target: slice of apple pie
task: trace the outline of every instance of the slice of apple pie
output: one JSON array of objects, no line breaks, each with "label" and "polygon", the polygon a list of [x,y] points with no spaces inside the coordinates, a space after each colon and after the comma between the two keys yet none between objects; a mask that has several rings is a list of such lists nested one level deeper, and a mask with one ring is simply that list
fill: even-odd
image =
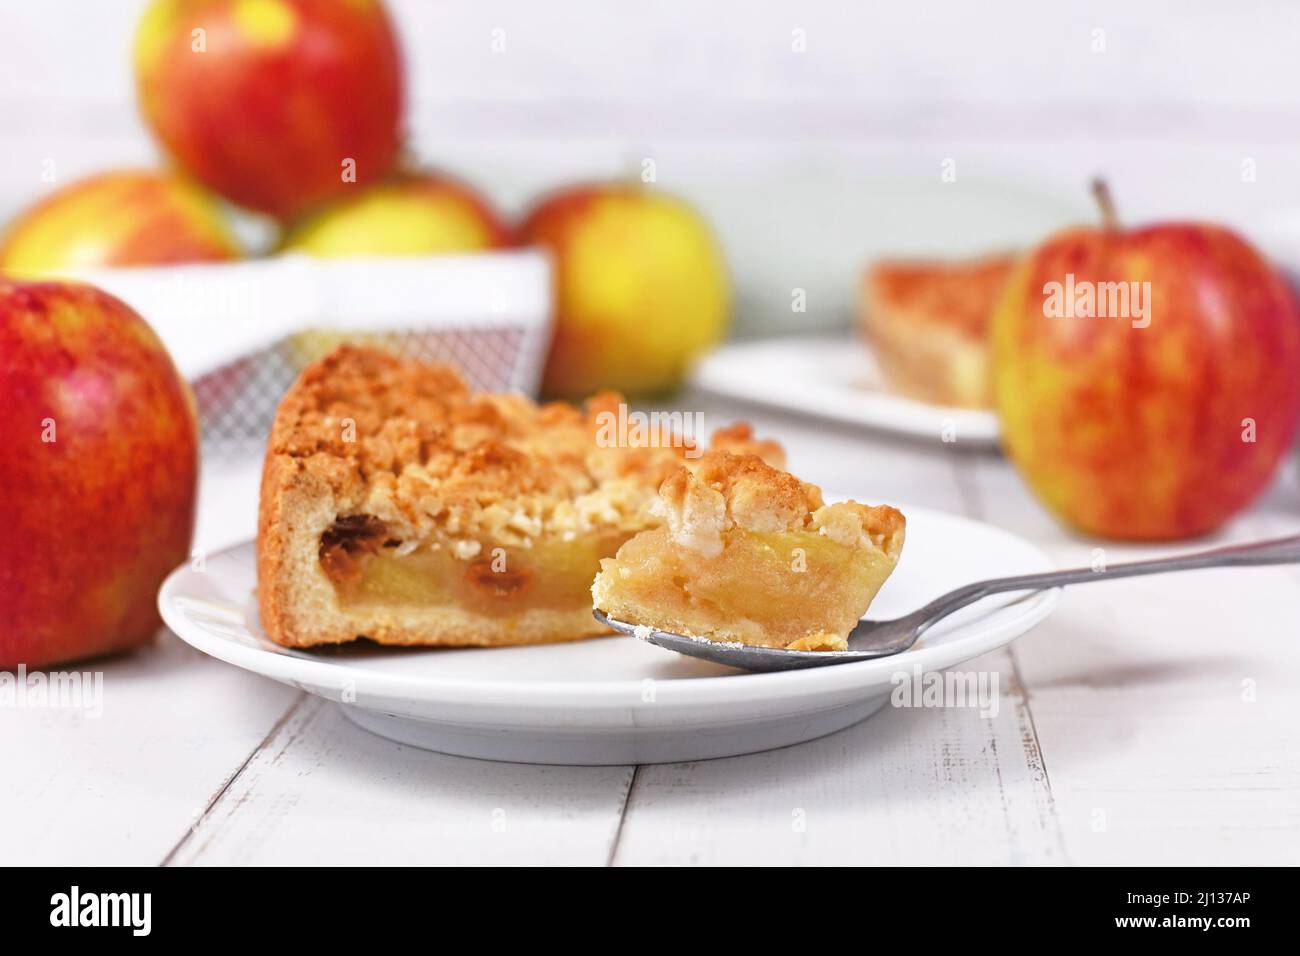
[{"label": "slice of apple pie", "polygon": [[752,456],[712,451],[675,469],[660,488],[656,511],[666,520],[663,526],[642,532],[621,546],[615,557],[604,559],[592,589],[595,606],[614,620],[712,640],[800,650],[843,650],[846,639],[896,565],[904,541],[905,523],[902,513],[889,506],[870,507],[850,501],[825,505],[819,489]]},{"label": "slice of apple pie", "polygon": [[956,407],[985,408],[993,406],[988,330],[995,307],[1015,264],[1013,256],[1001,255],[970,261],[878,261],[863,276],[860,292],[859,323],[890,386],[902,394],[927,402]]},{"label": "slice of apple pie", "polygon": [[[591,615],[590,588],[600,562],[634,534],[661,522],[651,511],[656,489],[693,446],[663,429],[649,430],[634,442],[611,440],[608,427],[622,400],[611,392],[595,397],[584,411],[561,403],[539,406],[519,395],[476,394],[448,367],[401,360],[378,349],[344,345],[307,368],[278,408],[264,463],[257,544],[259,605],[263,627],[276,642],[296,647],[346,642],[364,636],[380,643],[418,645],[500,645],[559,641],[608,633]],[[774,443],[754,441],[747,425],[737,425],[714,434],[713,446],[757,453],[779,464],[783,453]]]}]

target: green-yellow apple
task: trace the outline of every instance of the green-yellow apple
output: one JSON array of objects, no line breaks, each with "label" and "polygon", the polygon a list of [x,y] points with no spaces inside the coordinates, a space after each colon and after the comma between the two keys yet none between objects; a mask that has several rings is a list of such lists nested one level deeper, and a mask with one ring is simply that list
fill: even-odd
[{"label": "green-yellow apple", "polygon": [[1090,534],[1123,539],[1176,539],[1209,532],[1245,507],[1266,486],[1294,438],[1300,413],[1300,311],[1286,282],[1253,246],[1222,226],[1193,223],[1168,223],[1123,230],[1109,216],[1102,228],[1076,228],[1050,238],[1020,262],[993,317],[992,338],[995,391],[1006,451],[1038,498],[1066,522]]},{"label": "green-yellow apple", "polygon": [[354,191],[300,221],[287,231],[281,246],[284,251],[301,252],[322,257],[342,257],[376,255],[393,256],[472,252],[508,245],[510,234],[485,199],[471,188],[446,176],[431,174],[407,174]]},{"label": "green-yellow apple", "polygon": [[157,336],[126,304],[88,285],[57,282],[22,283],[0,278],[0,521],[0,602],[5,618],[0,630],[0,668],[40,667],[127,649],[148,641],[160,625],[155,596],[163,577],[189,555],[196,500],[198,429],[192,396]]},{"label": "green-yellow apple", "polygon": [[553,396],[577,398],[607,386],[633,395],[665,393],[678,386],[693,360],[723,337],[729,324],[732,297],[725,260],[712,230],[695,209],[677,197],[640,185],[607,184],[572,187],[546,198],[531,211],[521,229],[522,240],[550,248],[556,263],[556,330],[544,377],[544,391]]}]

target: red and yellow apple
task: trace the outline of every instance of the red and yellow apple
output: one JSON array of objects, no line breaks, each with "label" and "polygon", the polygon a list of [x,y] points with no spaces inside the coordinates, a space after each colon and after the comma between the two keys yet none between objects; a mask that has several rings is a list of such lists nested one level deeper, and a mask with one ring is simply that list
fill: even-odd
[{"label": "red and yellow apple", "polygon": [[573,187],[546,198],[529,213],[521,229],[522,241],[547,247],[554,257],[556,269],[555,333],[544,376],[544,391],[555,397],[579,398],[606,386],[632,395],[662,394],[679,385],[693,360],[724,336],[730,320],[731,292],[725,260],[711,228],[687,202],[666,193],[636,185],[608,184]]},{"label": "red and yellow apple", "polygon": [[381,0],[325,2],[318,0],[153,0],[139,25],[135,48],[137,84],[144,116],[163,146],[197,179],[237,204],[281,218],[291,217],[356,185],[376,180],[389,173],[401,143],[402,61],[391,23]]},{"label": "red and yellow apple", "polygon": [[0,236],[0,272],[13,276],[32,277],[48,273],[104,266],[155,265],[240,258],[242,250],[214,201],[198,187],[180,177],[147,171],[121,171],[93,175],[57,191],[19,215]]},{"label": "red and yellow apple", "polygon": [[165,574],[188,558],[196,504],[198,428],[192,397],[160,341],[146,323],[124,303],[88,285],[56,282],[19,283],[0,277],[0,515],[0,605],[6,617],[0,631],[0,668],[40,667],[127,649],[149,640],[160,625],[155,596]]},{"label": "red and yellow apple", "polygon": [[376,255],[397,256],[474,252],[508,245],[510,234],[485,199],[468,186],[437,174],[411,174],[392,178],[348,195],[304,218],[287,231],[281,245],[283,251],[299,252],[326,258]]},{"label": "red and yellow apple", "polygon": [[1255,249],[1231,231],[1214,225],[1172,223],[1122,230],[1109,223],[1101,228],[1077,228],[1050,238],[1020,263],[994,315],[991,331],[996,399],[1007,453],[1037,496],[1064,521],[1087,533],[1120,539],[1153,540],[1182,538],[1210,531],[1244,508],[1265,487],[1295,436],[1300,412],[1300,311],[1286,282]]}]

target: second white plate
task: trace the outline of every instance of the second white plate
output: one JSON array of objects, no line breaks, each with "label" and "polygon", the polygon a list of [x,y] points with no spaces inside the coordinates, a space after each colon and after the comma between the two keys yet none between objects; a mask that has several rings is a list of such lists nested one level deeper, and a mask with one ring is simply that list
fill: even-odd
[{"label": "second white plate", "polygon": [[994,412],[932,405],[889,392],[866,346],[849,338],[785,337],[724,345],[703,359],[692,374],[693,385],[719,395],[922,439],[996,447],[999,440],[999,423]]}]

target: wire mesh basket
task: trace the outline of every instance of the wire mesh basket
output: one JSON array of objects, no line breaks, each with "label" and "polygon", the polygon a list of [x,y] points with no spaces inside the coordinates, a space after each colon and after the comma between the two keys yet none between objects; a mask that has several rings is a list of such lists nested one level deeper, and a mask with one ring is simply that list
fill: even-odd
[{"label": "wire mesh basket", "polygon": [[544,255],[528,251],[467,256],[408,259],[370,259],[325,262],[298,258],[188,267],[100,270],[83,276],[132,305],[156,330],[194,387],[206,449],[217,454],[260,452],[282,396],[308,363],[342,341],[366,342],[408,357],[454,365],[476,389],[536,392],[550,331],[550,267]]}]

